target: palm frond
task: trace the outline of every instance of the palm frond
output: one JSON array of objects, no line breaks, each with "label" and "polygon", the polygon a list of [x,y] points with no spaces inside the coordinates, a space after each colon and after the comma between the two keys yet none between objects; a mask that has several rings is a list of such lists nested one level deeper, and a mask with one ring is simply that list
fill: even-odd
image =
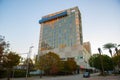
[{"label": "palm frond", "polygon": [[106,43],[108,44],[104,44],[103,47],[104,49],[108,49],[116,47],[115,46],[115,44],[111,43]]}]

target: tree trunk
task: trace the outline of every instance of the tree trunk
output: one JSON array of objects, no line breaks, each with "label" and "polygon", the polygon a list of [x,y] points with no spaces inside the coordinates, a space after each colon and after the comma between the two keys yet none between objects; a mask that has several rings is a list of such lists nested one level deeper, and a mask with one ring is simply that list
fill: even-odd
[{"label": "tree trunk", "polygon": [[7,80],[10,80],[10,74],[11,76],[10,72],[11,74],[11,69],[9,68],[7,68]]},{"label": "tree trunk", "polygon": [[109,48],[109,52],[112,58],[112,50],[110,49]]}]

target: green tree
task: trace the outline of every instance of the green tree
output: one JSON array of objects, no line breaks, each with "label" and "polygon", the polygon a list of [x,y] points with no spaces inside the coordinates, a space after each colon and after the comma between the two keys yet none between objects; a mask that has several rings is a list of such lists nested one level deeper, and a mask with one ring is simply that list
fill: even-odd
[{"label": "green tree", "polygon": [[100,57],[102,57],[103,67],[105,71],[112,70],[113,70],[113,62],[111,57],[110,59],[110,57],[106,55],[95,54],[91,56],[89,60],[89,63],[91,67],[94,67],[101,70],[102,73],[101,60],[100,62]]},{"label": "green tree", "polygon": [[120,57],[120,55],[116,55],[118,56],[115,56],[112,58],[114,63],[114,66],[117,66],[119,62],[120,65],[119,61]]},{"label": "green tree", "polygon": [[118,44],[115,44],[115,51],[116,51],[115,55],[120,55],[120,50],[118,50],[118,47],[120,47],[120,44],[116,45]]},{"label": "green tree", "polygon": [[20,56],[14,52],[9,52],[6,56],[8,59],[8,61],[3,60],[3,67],[7,68],[8,74],[8,80],[10,79],[10,73],[13,67],[14,66],[18,65],[20,62]]},{"label": "green tree", "polygon": [[115,48],[115,44],[111,43],[106,43],[108,44],[104,44],[103,47],[104,49],[108,49],[111,56],[112,58],[112,52],[111,48]]},{"label": "green tree", "polygon": [[66,74],[70,73],[71,72],[70,69],[68,62],[69,61],[61,61],[62,65],[61,63],[61,68],[60,72],[62,72]]},{"label": "green tree", "polygon": [[39,57],[39,60],[38,60],[36,65],[38,69],[42,70],[47,74],[49,74],[53,72],[53,74],[57,73],[59,71],[60,59],[60,58],[56,53],[50,52],[47,53]]},{"label": "green tree", "polygon": [[120,50],[118,50],[112,58],[114,63],[114,67],[116,67],[117,66],[119,70],[120,68]]},{"label": "green tree", "polygon": [[4,61],[4,62],[3,66],[7,68],[12,68],[14,66],[18,65],[20,62],[20,56],[14,52],[10,52],[6,55],[8,59],[8,61]]},{"label": "green tree", "polygon": [[71,72],[73,72],[77,69],[77,65],[75,61],[73,60],[75,59],[68,59],[67,62],[69,68]]},{"label": "green tree", "polygon": [[2,64],[3,60],[7,60],[6,61],[8,60],[5,54],[6,53],[8,53],[6,52],[10,49],[8,49],[9,47],[9,43],[5,41],[5,37],[0,35],[0,66]]},{"label": "green tree", "polygon": [[97,56],[98,58],[99,54],[94,54],[90,57],[89,62],[89,64],[91,67],[95,67],[96,63],[95,60]]},{"label": "green tree", "polygon": [[78,67],[75,61],[73,60],[75,59],[70,58],[72,59],[68,58],[70,59],[67,59],[67,61],[61,61],[60,70],[60,72],[67,74],[72,74],[72,72],[76,71]]},{"label": "green tree", "polygon": [[23,62],[24,67],[25,66],[29,65],[27,66],[29,66],[29,70],[33,70],[34,69],[34,65],[32,59],[29,58],[27,59]]}]

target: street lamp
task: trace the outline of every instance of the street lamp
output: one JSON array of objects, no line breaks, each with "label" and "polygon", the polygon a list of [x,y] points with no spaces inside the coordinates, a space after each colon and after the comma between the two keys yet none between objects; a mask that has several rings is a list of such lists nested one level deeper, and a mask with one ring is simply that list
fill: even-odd
[{"label": "street lamp", "polygon": [[29,49],[29,51],[27,55],[27,61],[26,74],[26,80],[27,80],[28,74],[29,68],[28,70],[29,66],[29,61],[30,55],[32,51],[33,46],[30,46]]}]

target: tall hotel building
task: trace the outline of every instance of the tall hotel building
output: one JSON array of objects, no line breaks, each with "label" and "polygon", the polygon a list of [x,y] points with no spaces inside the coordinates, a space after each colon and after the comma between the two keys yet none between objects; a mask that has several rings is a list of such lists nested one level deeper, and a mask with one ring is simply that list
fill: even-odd
[{"label": "tall hotel building", "polygon": [[82,25],[81,18],[81,14],[78,8],[79,7],[75,7],[73,8],[72,8],[64,10],[51,14],[45,16],[44,15],[40,21],[39,19],[39,24],[41,25],[40,34],[39,45],[38,54],[40,55],[44,54],[48,52],[54,52],[58,54],[62,60],[66,60],[66,59],[70,58],[74,59],[77,63],[79,65],[85,68],[87,68],[89,67],[88,62],[89,56],[90,58],[91,53],[89,53],[85,47],[84,49],[83,42]]}]

